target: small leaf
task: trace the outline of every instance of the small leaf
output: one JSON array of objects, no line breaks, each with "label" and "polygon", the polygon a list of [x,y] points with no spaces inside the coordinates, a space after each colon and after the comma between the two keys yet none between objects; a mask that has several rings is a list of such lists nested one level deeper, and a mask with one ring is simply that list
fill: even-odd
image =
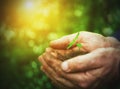
[{"label": "small leaf", "polygon": [[79,43],[75,45],[78,47],[79,47],[79,50],[82,46],[83,45]]},{"label": "small leaf", "polygon": [[79,31],[76,36],[73,40],[72,43],[71,41],[67,48],[68,49],[72,47],[75,43],[78,38],[79,34]]}]

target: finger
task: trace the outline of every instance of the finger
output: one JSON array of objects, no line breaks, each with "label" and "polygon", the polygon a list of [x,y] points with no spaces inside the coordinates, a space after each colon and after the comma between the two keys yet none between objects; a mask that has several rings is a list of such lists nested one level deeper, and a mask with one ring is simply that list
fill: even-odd
[{"label": "finger", "polygon": [[[42,56],[46,63],[52,68],[52,67],[57,68],[56,65],[60,67],[62,61],[58,60],[55,60],[55,57],[46,52],[47,53],[42,54],[44,55]],[[59,70],[60,70],[60,68],[56,69]]]},{"label": "finger", "polygon": [[[65,36],[57,40],[55,40],[50,42],[50,47],[57,49],[66,49],[67,47],[73,40],[77,35],[79,33],[74,33],[76,34],[70,34],[72,35]],[[93,33],[85,31],[81,31],[80,34],[76,40],[72,47],[73,47],[77,44],[75,43],[80,43],[78,42],[82,43],[87,42],[85,41],[93,38],[94,39],[96,37],[100,37],[98,38],[103,37],[102,35],[95,33]],[[93,41],[94,41],[94,40],[93,39]],[[84,46],[84,45],[83,44],[83,46]]]},{"label": "finger", "polygon": [[67,50],[60,50],[51,48],[47,48],[46,51],[48,53],[56,58],[61,60],[62,61],[63,61],[76,56],[81,55],[88,53],[87,50],[83,49],[85,48],[80,48],[80,49],[77,47],[72,48]]},{"label": "finger", "polygon": [[52,78],[50,73],[49,75],[49,72],[46,71],[45,66],[44,69],[42,65],[41,70],[53,81],[51,82],[55,84],[54,85],[58,88],[66,89],[65,88],[61,83],[60,83],[55,80],[53,76]]},{"label": "finger", "polygon": [[[62,74],[62,76],[64,76],[64,79],[67,79],[71,81],[74,82],[74,79],[76,81],[78,79],[78,77],[73,77],[73,76],[66,76],[66,74],[63,73],[61,73],[62,71],[60,70],[60,67],[58,67],[58,65],[55,65],[55,62],[54,62],[55,60],[54,59],[52,60],[53,62],[52,62],[53,64],[51,65],[51,62],[47,62],[50,63],[48,64],[43,60],[43,57],[41,56],[39,57],[39,59],[42,64],[43,65],[41,69],[42,71],[45,72],[46,75],[53,81],[54,81],[56,85],[59,87],[62,87],[62,89],[64,89],[65,86],[62,85],[66,84],[66,86],[68,86],[68,84],[66,84],[66,82],[67,80],[64,83],[61,81],[61,83],[59,81],[61,80],[56,77],[58,77],[61,76],[61,74]],[[73,87],[74,86],[74,88],[73,89],[75,89],[75,87],[79,87],[77,85],[73,85],[74,83],[71,83],[69,84],[69,87]],[[52,65],[54,64],[55,66]],[[76,89],[78,89],[78,88],[76,88]],[[56,80],[59,80],[59,81]],[[48,66],[48,65],[50,65]],[[52,69],[54,69],[52,70]],[[58,70],[59,69],[59,71]],[[78,84],[76,83],[76,84]],[[67,89],[69,89],[67,88]],[[53,60],[54,60],[54,61]],[[57,67],[57,68],[56,67]],[[56,78],[57,78],[57,79]]]},{"label": "finger", "polygon": [[40,56],[39,55],[38,60],[40,63],[41,66],[42,64],[42,56]]},{"label": "finger", "polygon": [[[50,43],[50,47],[57,49],[67,49],[67,45],[68,46],[70,42],[72,42],[75,37],[76,37],[77,33],[73,34],[70,35],[66,36],[65,36],[57,40],[51,41]],[[78,41],[77,39],[75,43],[79,42]],[[72,47],[74,47],[76,45],[74,44]]]},{"label": "finger", "polygon": [[45,49],[47,50],[45,52],[49,54],[47,55],[52,55],[53,57],[58,58],[58,56],[61,61],[62,61],[66,59],[64,55],[64,57],[57,52],[56,49],[50,48],[50,47]]},{"label": "finger", "polygon": [[56,75],[51,75],[50,72],[51,72],[55,72],[53,70],[51,71],[51,69],[49,68],[44,68],[44,66],[42,70],[46,73],[46,74],[54,83],[60,87],[62,87],[62,89],[64,88],[65,89],[69,89],[67,88],[71,89],[75,89],[76,87],[77,86],[67,80],[63,78],[57,76],[57,74],[55,73]]},{"label": "finger", "polygon": [[[46,62],[44,60],[42,56],[39,58],[39,59],[42,64],[42,68],[40,69],[43,69],[43,66],[45,70],[48,66]],[[50,72],[51,74],[49,75],[55,75],[54,72]]]},{"label": "finger", "polygon": [[[48,63],[49,67],[51,67],[51,69],[53,69],[54,71],[58,76],[63,77],[64,79],[67,79],[67,80],[72,81],[73,84],[75,83],[76,84],[76,87],[79,87],[77,86],[79,82],[82,81],[83,82],[82,76],[80,77],[80,73],[76,73],[76,74],[68,74],[61,70],[60,65],[59,63],[57,63],[57,61],[60,61],[55,59],[49,59],[49,58],[47,58],[48,56],[47,57],[43,55],[43,57],[45,59],[46,63]],[[49,73],[51,73],[51,71]],[[50,76],[51,74],[49,74]],[[54,75],[53,77],[55,77]],[[74,89],[76,89],[74,88]],[[47,68],[48,69],[48,68]],[[48,71],[48,70],[47,71]]]},{"label": "finger", "polygon": [[[99,75],[99,77],[94,74],[98,74],[100,71],[99,69],[96,70],[97,69],[94,70],[89,72],[88,70],[87,72],[70,73],[70,74],[63,75],[65,79],[66,78],[66,79],[69,79],[70,81],[73,81],[75,84],[79,85],[79,87],[87,89],[88,87],[89,89],[94,89],[93,87],[96,87],[101,79],[99,79],[101,76]],[[93,72],[93,73],[92,73]],[[98,73],[97,72],[98,72]],[[96,88],[95,89],[96,89]]]},{"label": "finger", "polygon": [[[60,68],[58,63],[56,63],[55,59],[51,59],[49,60],[48,59],[44,61],[47,61],[48,64],[55,72],[57,75],[59,75],[60,77],[63,77],[63,78],[73,82],[72,83],[76,85],[77,88],[79,86],[79,87],[82,86],[83,87],[89,86],[87,85],[88,80],[91,80],[91,77],[90,78],[89,77],[86,77],[86,75],[84,73],[72,73],[72,74],[68,74],[62,71],[61,68]],[[59,79],[55,79],[60,81]],[[51,72],[48,72],[51,73]],[[62,79],[61,82],[62,82]],[[46,59],[46,58],[45,58]],[[48,71],[48,70],[47,71]],[[53,77],[54,77],[54,76]],[[93,79],[93,78],[92,78]],[[66,82],[66,81],[65,81]],[[65,83],[64,84],[65,84]],[[75,89],[75,88],[74,89]]]},{"label": "finger", "polygon": [[74,87],[75,89],[75,85],[74,85],[70,82],[69,81],[59,77],[55,72],[55,71],[52,70],[42,58],[42,63],[45,64],[45,66],[43,65],[42,71],[43,69],[44,71],[47,75],[49,77],[54,81],[55,81],[61,84],[65,87],[73,88]]},{"label": "finger", "polygon": [[[57,84],[57,81],[53,79],[55,78],[51,77],[56,74],[52,74],[54,73],[52,72],[51,71],[49,75],[45,70],[48,66],[47,65],[43,59],[42,57],[43,56],[39,57],[40,61],[43,65],[42,67],[41,65],[41,70],[53,81]],[[44,69],[43,67],[44,65]],[[58,82],[58,84],[59,84],[59,83]]]},{"label": "finger", "polygon": [[66,72],[81,72],[85,71],[90,70],[101,67],[100,63],[98,59],[99,59],[99,54],[95,53],[97,52],[93,52],[85,55],[75,57],[66,61],[62,63],[61,68]]},{"label": "finger", "polygon": [[[56,63],[55,59],[51,59],[49,60],[47,59],[48,62],[50,67],[52,67],[52,68],[56,73],[57,75],[61,74],[59,75],[63,77],[63,78],[71,81],[77,85],[78,85],[83,88],[85,88],[89,86],[91,86],[91,83],[92,85],[95,81],[97,76],[97,78],[101,77],[98,75],[102,75],[100,74],[103,72],[99,71],[99,68],[96,72],[96,68],[94,71],[91,71],[89,70],[88,72],[85,72],[87,71],[80,73],[82,72],[78,73],[73,73],[67,74],[69,73],[64,73],[64,72],[60,70],[59,64]],[[89,72],[90,71],[90,74]]]}]

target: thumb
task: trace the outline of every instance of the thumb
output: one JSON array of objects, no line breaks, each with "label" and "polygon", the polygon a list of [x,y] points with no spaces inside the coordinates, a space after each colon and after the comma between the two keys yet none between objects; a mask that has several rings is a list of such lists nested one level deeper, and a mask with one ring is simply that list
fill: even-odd
[{"label": "thumb", "polygon": [[81,72],[89,70],[96,68],[100,67],[99,66],[97,62],[96,64],[96,57],[95,55],[94,57],[95,53],[91,53],[84,55],[75,57],[75,58],[70,59],[66,61],[61,64],[62,69],[66,72]]},{"label": "thumb", "polygon": [[[71,42],[72,42],[75,37],[76,37],[77,33],[73,34],[70,35],[66,36],[65,36],[61,38],[50,42],[50,47],[51,47],[55,49],[66,49],[67,47],[70,43]],[[75,45],[78,41],[77,39],[76,41],[73,45],[72,47],[76,46]]]}]

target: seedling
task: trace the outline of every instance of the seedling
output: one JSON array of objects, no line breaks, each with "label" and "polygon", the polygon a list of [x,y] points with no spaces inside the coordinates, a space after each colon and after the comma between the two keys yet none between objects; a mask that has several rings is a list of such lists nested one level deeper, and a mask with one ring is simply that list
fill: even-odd
[{"label": "seedling", "polygon": [[[68,49],[70,49],[75,43],[78,38],[80,33],[78,32],[76,36],[72,41],[73,42],[70,42],[67,48]],[[82,45],[81,43],[77,43],[76,46],[80,48],[79,49],[83,46]]]}]

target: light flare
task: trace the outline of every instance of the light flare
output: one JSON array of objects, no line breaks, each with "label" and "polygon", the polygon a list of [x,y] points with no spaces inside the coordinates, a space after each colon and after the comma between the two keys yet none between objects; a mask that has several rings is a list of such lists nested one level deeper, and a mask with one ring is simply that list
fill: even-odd
[{"label": "light flare", "polygon": [[28,0],[25,4],[26,9],[33,9],[34,7],[34,6],[33,2],[29,1]]}]

